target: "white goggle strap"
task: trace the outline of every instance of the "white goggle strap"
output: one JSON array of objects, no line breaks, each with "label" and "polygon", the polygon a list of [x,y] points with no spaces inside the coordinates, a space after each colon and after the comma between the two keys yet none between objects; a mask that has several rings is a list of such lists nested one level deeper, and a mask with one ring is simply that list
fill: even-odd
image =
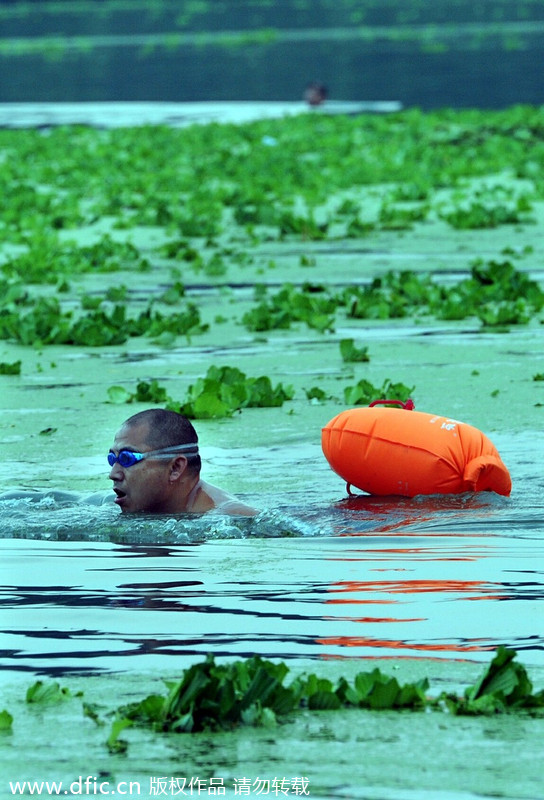
[{"label": "white goggle strap", "polygon": [[187,452],[188,455],[198,455],[198,443],[187,443],[168,447],[142,454],[146,457],[152,456],[153,457],[161,457],[167,458],[178,452]]}]

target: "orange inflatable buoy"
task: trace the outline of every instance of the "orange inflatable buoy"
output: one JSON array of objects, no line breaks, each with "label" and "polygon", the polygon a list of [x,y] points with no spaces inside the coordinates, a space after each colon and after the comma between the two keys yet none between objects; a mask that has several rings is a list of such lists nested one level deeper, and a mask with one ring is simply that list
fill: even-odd
[{"label": "orange inflatable buoy", "polygon": [[[350,485],[373,495],[399,495],[411,497],[417,495],[463,493],[489,490],[508,497],[511,491],[511,479],[508,471],[491,441],[477,428],[446,417],[415,411],[410,399],[405,405],[399,401],[377,401],[369,407],[346,410],[331,420],[322,430],[322,450],[332,469]],[[403,408],[377,407],[378,403],[399,403]]]}]

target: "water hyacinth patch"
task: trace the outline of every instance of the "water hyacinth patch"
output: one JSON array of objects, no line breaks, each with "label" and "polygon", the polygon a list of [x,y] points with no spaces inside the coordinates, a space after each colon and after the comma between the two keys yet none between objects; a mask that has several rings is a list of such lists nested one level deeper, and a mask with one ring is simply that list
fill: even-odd
[{"label": "water hyacinth patch", "polygon": [[[411,271],[389,272],[372,280],[368,287],[350,286],[338,295],[339,304],[345,307],[348,318],[367,319],[387,319],[418,315],[434,316],[440,319],[464,319],[470,316],[478,316],[486,325],[501,324],[504,318],[512,324],[525,324],[544,307],[544,293],[538,284],[524,273],[517,270],[509,260],[500,261],[493,259],[486,262],[478,258],[470,267],[470,276],[450,286],[438,283],[429,276],[421,276]],[[505,308],[501,316],[497,310],[495,323],[494,309]]]},{"label": "water hyacinth patch", "polygon": [[411,271],[393,272],[389,271],[382,276],[374,278],[368,286],[351,286],[339,293],[339,303],[345,307],[348,318],[363,319],[381,319],[402,318],[412,314],[428,314],[446,296],[446,290],[434,282],[430,276],[420,276]]},{"label": "water hyacinth patch", "polygon": [[315,386],[304,390],[307,398],[311,403],[317,404],[333,399],[330,395],[328,395],[322,388]]},{"label": "water hyacinth patch", "polygon": [[121,270],[146,271],[151,267],[149,261],[142,257],[138,249],[129,241],[116,241],[107,233],[92,245],[79,247],[73,243],[61,241],[56,234],[44,229],[27,236],[23,241],[28,251],[9,259],[2,265],[1,270],[6,276],[23,280],[27,283],[41,284],[45,283],[52,284],[57,283],[60,279],[88,273],[107,273]]},{"label": "water hyacinth patch", "polygon": [[279,216],[278,224],[279,230],[279,238],[284,239],[289,236],[294,234],[305,240],[321,240],[326,238],[329,222],[317,222],[314,214],[310,213],[304,216],[293,212],[289,210],[284,210]]},{"label": "water hyacinth patch", "polygon": [[18,360],[10,363],[8,362],[0,362],[0,375],[20,375],[21,371],[21,367],[22,361]]},{"label": "water hyacinth patch", "polygon": [[[544,689],[535,692],[525,666],[515,661],[516,651],[500,646],[478,680],[459,694],[451,692],[432,693],[427,677],[403,684],[378,668],[357,673],[351,681],[342,676],[335,681],[313,674],[302,674],[287,682],[289,669],[283,661],[273,662],[258,656],[219,664],[212,655],[184,670],[180,680],[165,680],[166,692],[123,704],[107,714],[113,721],[105,744],[112,754],[127,751],[128,742],[120,738],[123,731],[133,726],[147,728],[157,733],[183,734],[232,730],[240,726],[270,727],[289,721],[296,712],[326,713],[346,709],[380,713],[385,710],[404,712],[445,712],[455,716],[483,716],[520,713],[536,716],[544,715]],[[28,688],[25,703],[49,709],[49,713],[62,702],[83,698],[83,691],[75,694],[55,681],[46,682],[39,680]],[[82,713],[100,727],[104,724],[97,707],[82,700]],[[0,713],[0,730],[10,731],[14,717],[6,710]]]},{"label": "water hyacinth patch", "polygon": [[511,189],[501,186],[480,189],[475,191],[473,196],[460,198],[452,208],[443,208],[438,215],[456,229],[472,229],[495,228],[501,225],[510,225],[531,222],[531,218],[527,215],[532,209],[531,199],[525,194],[517,194]]},{"label": "water hyacinth patch", "polygon": [[268,330],[290,328],[293,322],[304,322],[308,327],[321,331],[332,331],[335,322],[334,314],[339,302],[322,287],[305,284],[299,289],[291,284],[285,284],[277,293],[269,297],[265,288],[260,286],[257,290],[260,301],[257,306],[243,315],[242,322],[250,331],[262,332]]},{"label": "water hyacinth patch", "polygon": [[[429,315],[448,320],[461,319],[471,316],[479,318],[484,326],[494,328],[514,324],[527,324],[544,306],[544,293],[536,281],[516,269],[509,260],[492,260],[485,262],[479,260],[473,263],[470,276],[449,287],[438,283],[429,276],[420,276],[411,271],[391,272],[372,280],[368,286],[351,286],[335,294],[322,286],[305,283],[300,288],[288,283],[270,297],[265,287],[256,286],[257,305],[242,315],[242,323],[253,332],[290,328],[293,323],[303,322],[310,328],[323,332],[335,330],[337,309],[344,309],[347,318],[379,320],[417,315]],[[165,314],[152,309],[152,300],[146,310],[131,319],[119,299],[126,297],[126,287],[112,287],[106,295],[117,304],[111,309],[100,308],[103,299],[82,294],[81,308],[91,313],[75,315],[72,311],[64,311],[57,297],[31,297],[18,280],[9,279],[4,285],[5,293],[0,305],[0,337],[28,345],[66,344],[96,346],[123,344],[129,337],[147,335],[159,344],[170,345],[177,335],[191,336],[205,332],[209,326],[201,322],[199,310],[194,303],[186,302],[183,310]],[[156,298],[166,304],[176,304],[184,297],[185,287],[178,281]],[[220,259],[220,273],[224,265]]]},{"label": "water hyacinth patch", "polygon": [[408,230],[412,228],[414,223],[422,221],[426,219],[429,212],[429,206],[426,204],[421,204],[409,206],[401,206],[388,203],[384,203],[381,208],[379,215],[379,227],[386,230]]},{"label": "water hyacinth patch", "polygon": [[156,380],[139,382],[135,394],[120,386],[111,386],[108,390],[108,400],[112,403],[123,403],[142,402],[166,404],[167,408],[179,412],[192,419],[205,419],[229,417],[244,408],[271,407],[278,407],[295,396],[293,388],[279,383],[274,387],[268,376],[249,377],[237,368],[228,366],[218,367],[211,365],[205,376],[189,386],[185,397],[181,402],[172,398]]},{"label": "water hyacinth patch", "polygon": [[544,689],[533,694],[533,686],[524,666],[514,661],[517,652],[501,646],[497,650],[493,660],[476,684],[466,689],[462,697],[443,692],[436,701],[437,705],[443,704],[452,713],[459,715],[471,715],[504,713],[508,711],[521,710],[535,711],[544,709]]},{"label": "water hyacinth patch", "polygon": [[185,238],[175,238],[161,245],[157,251],[163,257],[176,260],[189,262],[196,262],[197,270],[201,264],[202,258],[198,249],[191,245],[189,239]]},{"label": "water hyacinth patch", "polygon": [[[28,233],[41,228],[46,225],[53,230],[72,228],[85,222],[86,218],[80,207],[79,199],[74,193],[57,191],[54,186],[40,186],[39,191],[27,174],[14,180],[2,182],[2,194],[3,198],[2,221],[4,226],[19,239]],[[2,174],[0,170],[0,179]]]},{"label": "water hyacinth patch", "polygon": [[132,724],[149,726],[156,731],[178,733],[192,733],[205,730],[231,729],[239,725],[272,726],[295,710],[306,708],[312,711],[328,711],[348,707],[376,709],[385,708],[422,708],[426,701],[424,692],[428,687],[428,681],[401,687],[395,679],[385,676],[377,668],[371,673],[360,673],[351,685],[342,677],[336,686],[331,681],[312,674],[297,678],[286,686],[284,681],[289,671],[284,662],[274,663],[257,656],[228,664],[217,664],[211,655],[205,661],[186,670],[182,679],[175,682],[167,682],[168,692],[167,696],[151,695],[140,702],[121,707],[117,712],[118,719],[126,719]]},{"label": "water hyacinth patch", "polygon": [[204,377],[189,386],[185,399],[180,403],[172,401],[167,406],[193,419],[219,418],[233,415],[237,411],[244,408],[267,407],[278,407],[294,396],[293,388],[279,383],[274,387],[268,376],[248,377],[237,368],[226,366],[221,367],[211,366]]},{"label": "water hyacinth patch", "polygon": [[[306,115],[286,120],[262,120],[246,125],[211,125],[193,130],[151,126],[103,131],[62,128],[49,131],[46,137],[39,131],[2,131],[1,144],[5,157],[0,165],[0,180],[3,190],[2,226],[13,236],[43,228],[53,231],[92,222],[103,215],[115,217],[117,226],[156,225],[183,236],[214,236],[224,230],[227,213],[241,226],[273,226],[275,236],[322,238],[336,235],[324,209],[330,197],[357,187],[398,182],[398,189],[391,192],[391,202],[425,203],[412,213],[421,216],[439,187],[455,187],[465,180],[503,173],[507,163],[513,178],[528,176],[537,197],[542,196],[543,184],[538,165],[542,158],[542,109],[521,106],[498,111],[440,111],[425,113],[413,108],[391,116],[334,117]],[[501,225],[526,220],[531,201],[530,190],[512,191],[504,182],[497,186],[459,192],[451,207],[438,208],[455,226]],[[410,225],[410,215],[387,209],[384,213],[384,224]],[[359,215],[351,211],[351,222],[362,224]],[[275,147],[263,144],[273,139]]]},{"label": "water hyacinth patch", "polygon": [[93,298],[83,295],[82,308],[92,307],[91,312],[74,317],[73,311],[64,311],[58,299],[53,297],[40,297],[25,304],[28,308],[21,311],[12,304],[0,311],[0,339],[7,339],[26,345],[38,346],[52,344],[60,344],[96,347],[124,344],[129,337],[143,336],[156,337],[167,334],[169,339],[184,335],[188,337],[207,331],[208,325],[202,324],[198,308],[193,303],[187,303],[184,310],[167,315],[153,310],[151,305],[136,317],[128,317],[126,305],[118,303],[111,309],[97,308]]},{"label": "water hyacinth patch", "polygon": [[510,325],[527,324],[531,318],[531,313],[530,308],[526,302],[521,299],[514,301],[504,301],[496,303],[488,303],[476,313],[483,326],[498,329]]},{"label": "water hyacinth patch", "polygon": [[[299,676],[289,684],[284,683],[290,669],[283,662],[273,663],[258,656],[226,664],[218,664],[212,656],[186,670],[180,680],[166,682],[168,693],[164,695],[151,695],[141,701],[128,704],[117,709],[114,724],[120,731],[129,725],[147,726],[158,732],[185,733],[231,729],[239,725],[273,726],[296,710],[324,712],[348,708],[375,711],[389,710],[408,711],[447,711],[455,715],[484,715],[524,711],[535,714],[544,714],[544,690],[534,693],[532,684],[524,667],[515,661],[516,652],[501,646],[477,683],[467,688],[462,696],[444,692],[436,697],[429,697],[430,684],[426,678],[410,683],[400,684],[395,677],[388,676],[376,668],[369,672],[359,672],[351,683],[342,676],[336,683],[313,674]],[[108,747],[115,746],[115,736],[109,736]]]},{"label": "water hyacinth patch", "polygon": [[379,400],[392,399],[404,402],[412,397],[415,387],[409,387],[401,382],[393,382],[387,378],[379,389],[366,379],[361,379],[358,383],[352,386],[345,387],[344,392],[344,401],[348,406],[363,405],[368,405],[375,400]]},{"label": "water hyacinth patch", "polygon": [[184,335],[189,338],[193,335],[204,333],[209,327],[207,323],[202,323],[199,308],[193,303],[187,302],[184,310],[166,315],[156,311],[152,312],[151,306],[139,316],[132,335],[145,335],[156,338],[168,333],[173,337]]},{"label": "water hyacinth patch", "polygon": [[257,305],[243,315],[242,322],[249,330],[259,332],[276,329],[288,329],[295,322],[304,322],[308,327],[323,331],[332,331],[336,323],[336,312],[342,308],[348,318],[384,320],[417,315],[449,320],[478,316],[484,325],[525,324],[544,307],[544,292],[536,281],[517,269],[509,259],[484,261],[479,259],[470,266],[470,276],[450,286],[438,282],[428,275],[420,275],[413,271],[389,271],[373,280],[366,286],[351,285],[337,293],[318,285],[304,284],[299,288],[292,284],[286,284],[272,296],[264,287],[256,287]]},{"label": "water hyacinth patch", "polygon": [[150,381],[138,381],[136,390],[133,394],[123,387],[118,385],[110,386],[107,391],[108,401],[113,404],[122,404],[136,402],[143,402],[155,404],[171,402],[171,398],[169,397],[165,388],[161,386],[155,378]]}]

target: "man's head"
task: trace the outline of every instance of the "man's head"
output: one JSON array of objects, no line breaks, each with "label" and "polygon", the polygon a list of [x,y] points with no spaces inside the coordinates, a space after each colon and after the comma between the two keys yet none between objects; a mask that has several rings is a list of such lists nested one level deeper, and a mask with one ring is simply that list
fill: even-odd
[{"label": "man's head", "polygon": [[328,93],[327,89],[322,83],[312,82],[307,85],[304,92],[304,100],[311,106],[317,106],[322,104],[327,99]]},{"label": "man's head", "polygon": [[[117,496],[115,501],[124,512],[166,513],[174,507],[179,498],[179,493],[189,489],[199,477],[201,462],[198,452],[198,439],[195,429],[189,420],[176,412],[159,409],[150,409],[136,414],[125,421],[117,433],[108,458],[112,467],[109,476],[114,484],[113,489]],[[123,455],[122,451],[141,454],[144,458]],[[127,462],[134,462],[127,466]]]}]

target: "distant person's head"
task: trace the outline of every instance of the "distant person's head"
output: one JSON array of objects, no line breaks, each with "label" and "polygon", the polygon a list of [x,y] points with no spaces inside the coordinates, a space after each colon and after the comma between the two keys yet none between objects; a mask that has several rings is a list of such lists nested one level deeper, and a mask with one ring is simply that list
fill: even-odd
[{"label": "distant person's head", "polygon": [[327,89],[323,84],[316,82],[312,82],[307,85],[304,92],[304,100],[311,106],[317,106],[323,103],[326,99],[328,95]]},{"label": "distant person's head", "polygon": [[188,493],[199,477],[201,461],[198,451],[198,438],[194,427],[186,417],[173,411],[155,408],[137,413],[126,420],[116,434],[107,459],[112,469],[108,476],[113,482],[113,489],[116,495],[115,503],[125,512],[166,513],[180,493]]}]

